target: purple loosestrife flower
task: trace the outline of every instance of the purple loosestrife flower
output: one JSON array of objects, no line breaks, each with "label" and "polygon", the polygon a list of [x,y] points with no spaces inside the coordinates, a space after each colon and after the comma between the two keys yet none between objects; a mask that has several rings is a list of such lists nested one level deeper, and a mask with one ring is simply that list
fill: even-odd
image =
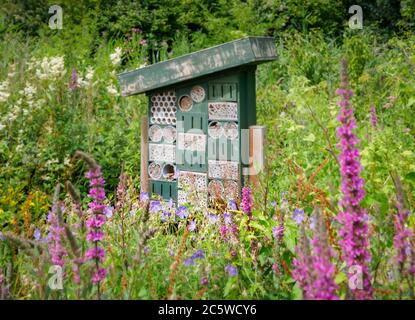
[{"label": "purple loosestrife flower", "polygon": [[[365,195],[364,186],[364,181],[360,176],[361,168],[359,151],[356,147],[358,140],[353,131],[356,127],[356,121],[353,115],[353,109],[350,102],[350,98],[353,93],[348,87],[347,64],[343,60],[341,75],[341,83],[340,87],[336,92],[340,99],[337,104],[342,108],[338,119],[341,125],[337,130],[337,135],[340,140],[338,147],[341,152],[339,157],[341,180],[341,190],[344,196],[340,201],[340,205],[344,211],[338,213],[338,219],[342,226],[339,232],[341,239],[339,243],[342,248],[343,258],[347,264],[348,268],[357,266],[362,269],[363,281],[363,289],[351,289],[351,294],[353,299],[372,299],[373,291],[371,284],[371,278],[368,265],[371,259],[368,240],[369,236],[368,231],[368,217],[366,211],[359,206]],[[353,276],[350,272],[349,279]]]},{"label": "purple loosestrife flower", "polygon": [[[413,239],[413,232],[407,226],[409,215],[409,210],[403,209],[401,203],[396,204],[397,209],[397,213],[394,218],[395,218],[394,224],[395,228],[395,234],[393,239],[396,252],[395,260],[399,266],[399,270],[401,274],[406,274],[407,272],[405,265],[407,261],[411,264],[412,256],[414,254],[411,242],[411,239]],[[414,273],[413,266],[408,269],[409,273]]]},{"label": "purple loosestrife flower", "polygon": [[293,214],[293,218],[297,224],[301,224],[303,222],[304,218],[304,210],[302,209],[295,209]]},{"label": "purple loosestrife flower", "polygon": [[77,68],[73,67],[71,79],[69,85],[69,89],[72,91],[76,90],[78,86],[77,75],[76,69]]},{"label": "purple loosestrife flower", "polygon": [[106,217],[105,213],[108,207],[104,203],[106,197],[104,187],[105,181],[102,175],[101,168],[97,165],[91,167],[86,176],[89,180],[90,187],[88,197],[92,200],[89,205],[90,211],[89,209],[90,216],[86,224],[88,230],[87,237],[87,241],[91,242],[93,246],[86,253],[85,258],[95,260],[95,270],[91,280],[93,284],[98,284],[105,279],[107,273],[106,269],[100,267],[100,263],[104,260],[105,252],[103,248],[99,247],[100,242],[103,240],[105,235],[103,231],[101,230],[106,221]]},{"label": "purple loosestrife flower", "polygon": [[249,219],[253,218],[252,217],[253,202],[251,189],[248,187],[243,187],[242,190],[242,200],[241,205],[243,210],[245,214],[249,216]]},{"label": "purple loosestrife flower", "polygon": [[238,275],[238,270],[236,266],[233,266],[229,264],[225,267],[225,271],[228,273],[229,277],[234,277]]},{"label": "purple loosestrife flower", "polygon": [[313,299],[322,300],[338,300],[339,298],[336,294],[337,286],[335,282],[335,276],[336,270],[334,264],[331,263],[331,259],[334,255],[334,252],[329,245],[327,237],[327,233],[323,219],[316,210],[316,230],[315,235],[311,242],[313,250],[312,263],[312,269],[314,273],[314,280],[312,285],[313,295]]},{"label": "purple loosestrife flower", "polygon": [[59,222],[57,210],[60,210],[60,204],[56,201],[52,206],[52,208],[48,215],[49,231],[48,247],[51,258],[53,264],[58,266],[63,267],[65,263],[64,258],[67,254],[66,250],[62,245],[62,240],[64,233],[64,227],[61,226]]},{"label": "purple loosestrife flower", "polygon": [[375,128],[377,127],[378,121],[376,110],[376,107],[373,105],[372,104],[370,111],[370,118],[372,127]]},{"label": "purple loosestrife flower", "polygon": [[276,226],[272,228],[272,233],[275,239],[279,242],[281,242],[283,238],[284,234],[284,225],[282,224],[278,225],[280,226]]},{"label": "purple loosestrife flower", "polygon": [[295,249],[296,256],[293,260],[294,269],[293,270],[293,277],[297,282],[301,288],[303,292],[303,298],[308,300],[313,298],[312,291],[312,284],[314,280],[312,272],[312,265],[310,245],[309,239],[306,237],[304,225],[301,225],[299,242]]}]

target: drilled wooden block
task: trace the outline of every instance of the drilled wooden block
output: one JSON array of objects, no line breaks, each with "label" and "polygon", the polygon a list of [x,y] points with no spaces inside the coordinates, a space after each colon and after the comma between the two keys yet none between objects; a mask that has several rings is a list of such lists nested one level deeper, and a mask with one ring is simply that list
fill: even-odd
[{"label": "drilled wooden block", "polygon": [[149,146],[149,160],[152,161],[171,162],[175,162],[176,158],[176,147],[175,145],[165,144],[156,144],[150,143]]},{"label": "drilled wooden block", "polygon": [[203,191],[205,192],[207,189],[207,174],[203,173],[194,172],[188,171],[180,171],[178,175],[178,188],[185,189]]},{"label": "drilled wooden block", "polygon": [[227,179],[238,180],[239,174],[239,164],[238,162],[230,161],[223,161],[209,160],[208,163],[208,175],[209,179]]}]

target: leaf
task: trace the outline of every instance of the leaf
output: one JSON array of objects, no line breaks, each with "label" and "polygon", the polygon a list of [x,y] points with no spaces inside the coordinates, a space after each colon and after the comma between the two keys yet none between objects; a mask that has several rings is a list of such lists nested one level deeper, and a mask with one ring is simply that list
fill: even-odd
[{"label": "leaf", "polygon": [[316,139],[314,134],[312,133],[311,133],[306,137],[302,139],[305,141],[310,142],[314,142],[315,140]]},{"label": "leaf", "polygon": [[233,281],[234,283],[233,278],[229,278],[224,289],[224,297],[227,297],[229,294],[232,288],[233,283]]},{"label": "leaf", "polygon": [[347,275],[343,272],[341,272],[337,274],[335,278],[335,283],[338,285],[346,281],[347,279]]},{"label": "leaf", "polygon": [[302,291],[298,284],[299,283],[295,283],[295,284],[292,289],[292,294],[291,296],[293,300],[302,300],[303,298],[303,296]]}]

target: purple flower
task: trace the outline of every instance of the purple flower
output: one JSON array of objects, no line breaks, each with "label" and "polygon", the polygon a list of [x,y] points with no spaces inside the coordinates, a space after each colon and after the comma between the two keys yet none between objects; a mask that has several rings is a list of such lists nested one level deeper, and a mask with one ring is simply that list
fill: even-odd
[{"label": "purple flower", "polygon": [[147,40],[145,39],[141,39],[140,41],[140,45],[146,46],[147,44]]},{"label": "purple flower", "polygon": [[5,238],[2,232],[0,230],[0,241],[5,241]]},{"label": "purple flower", "polygon": [[[363,282],[363,289],[351,289],[352,298],[357,299],[372,299],[373,291],[371,284],[371,278],[368,265],[371,259],[368,240],[369,234],[366,211],[359,205],[365,196],[364,185],[364,181],[360,176],[361,168],[359,151],[356,146],[359,142],[353,131],[357,126],[350,100],[353,93],[348,87],[347,63],[343,60],[342,65],[340,90],[339,88],[336,93],[341,97],[337,104],[342,108],[338,119],[341,125],[337,130],[337,135],[340,140],[338,147],[340,151],[339,161],[340,165],[341,185],[341,189],[343,196],[339,203],[344,211],[338,213],[337,219],[342,224],[339,234],[341,239],[338,244],[342,247],[343,257],[348,267],[358,266],[362,268]],[[353,277],[353,273],[349,273],[349,279]]]},{"label": "purple flower", "polygon": [[[393,240],[394,245],[396,252],[395,260],[399,267],[400,274],[407,273],[406,266],[406,262],[409,262],[409,266],[411,263],[411,257],[413,253],[412,250],[411,240],[413,237],[413,233],[411,229],[407,227],[410,211],[403,208],[403,204],[397,203],[396,205],[397,209],[397,213],[394,218],[395,234]],[[410,267],[409,273],[411,273],[411,268]]]},{"label": "purple flower", "polygon": [[242,200],[241,205],[244,212],[246,214],[251,218],[252,217],[251,212],[253,208],[253,202],[251,189],[248,187],[243,187],[242,190]]},{"label": "purple flower", "polygon": [[187,267],[194,265],[194,260],[191,258],[186,258],[184,261],[184,265]]},{"label": "purple flower", "polygon": [[146,192],[141,192],[140,195],[140,201],[143,202],[147,202],[149,199],[149,194]]},{"label": "purple flower", "polygon": [[304,218],[304,210],[302,209],[295,209],[293,214],[293,218],[297,224],[301,224],[303,222]]},{"label": "purple flower", "polygon": [[196,228],[196,222],[194,221],[190,221],[189,226],[189,231],[191,231],[191,232],[195,230]]},{"label": "purple flower", "polygon": [[233,200],[229,200],[228,204],[228,208],[231,210],[237,210],[237,206],[235,201]]},{"label": "purple flower", "polygon": [[142,33],[142,30],[139,28],[133,28],[130,30],[134,33]]},{"label": "purple flower", "polygon": [[115,209],[111,206],[106,206],[104,210],[105,217],[106,216],[109,220],[113,215],[113,211]]},{"label": "purple flower", "polygon": [[225,212],[223,218],[224,218],[224,222],[227,226],[228,225],[232,223],[232,215],[230,213],[226,212]]},{"label": "purple flower", "polygon": [[144,254],[148,254],[149,252],[149,246],[145,246],[143,250],[144,252]]},{"label": "purple flower", "polygon": [[98,268],[96,272],[93,274],[92,278],[92,282],[93,284],[97,284],[104,280],[107,274],[107,270],[103,268]]},{"label": "purple flower", "polygon": [[277,240],[281,240],[283,236],[284,232],[284,226],[282,225],[278,225],[280,226],[276,226],[272,228],[272,233],[275,239]]},{"label": "purple flower", "polygon": [[103,240],[104,236],[104,232],[96,230],[92,230],[88,232],[87,236],[87,240],[91,242],[98,242]]},{"label": "purple flower", "polygon": [[101,230],[106,220],[106,215],[110,212],[112,213],[112,208],[108,208],[105,204],[106,196],[104,187],[105,181],[102,174],[101,167],[97,166],[90,168],[86,175],[89,180],[90,189],[89,190],[88,197],[93,201],[89,204],[90,212],[90,216],[87,221],[86,224],[88,231],[86,239],[92,243],[92,247],[85,253],[85,259],[94,260],[94,266],[95,270],[90,281],[94,284],[98,284],[105,279],[107,273],[106,269],[100,267],[100,263],[105,258],[105,250],[99,247],[99,243],[104,239],[104,232]]},{"label": "purple flower", "polygon": [[209,214],[209,220],[211,224],[216,224],[218,220],[218,216],[214,214]]},{"label": "purple flower", "polygon": [[37,242],[38,241],[41,239],[41,232],[37,227],[34,233],[34,238]]},{"label": "purple flower", "polygon": [[271,202],[271,206],[275,208],[276,206],[277,205],[275,200]]},{"label": "purple flower", "polygon": [[171,215],[169,212],[165,212],[163,211],[160,218],[162,222],[164,222],[168,221],[168,220]]},{"label": "purple flower", "polygon": [[204,251],[202,250],[198,250],[192,255],[191,259],[195,260],[196,259],[204,259],[205,255],[204,257]]},{"label": "purple flower", "polygon": [[97,247],[93,247],[89,249],[88,249],[86,253],[85,254],[85,258],[88,260],[95,260],[95,259],[101,262],[102,261],[104,260],[105,256],[105,252],[103,248]]},{"label": "purple flower", "polygon": [[74,66],[72,72],[71,80],[69,84],[69,89],[72,91],[76,90],[78,86],[77,79],[77,74],[76,69]]},{"label": "purple flower", "polygon": [[49,231],[48,249],[51,256],[51,260],[53,264],[63,267],[65,263],[64,258],[67,254],[66,250],[62,245],[62,240],[64,232],[64,228],[59,224],[58,213],[59,208],[60,204],[58,203],[54,203],[51,210],[48,215]]},{"label": "purple flower", "polygon": [[175,254],[173,249],[170,249],[169,251],[169,255],[173,257],[174,257]]},{"label": "purple flower", "polygon": [[233,266],[229,264],[225,267],[225,270],[231,278],[232,277],[237,276],[238,274],[238,270],[236,266]]},{"label": "purple flower", "polygon": [[188,215],[188,208],[184,206],[180,206],[177,210],[176,214],[178,215],[180,219],[183,219],[187,217]]},{"label": "purple flower", "polygon": [[370,118],[372,127],[375,128],[377,127],[378,119],[377,120],[376,107],[373,105],[372,104],[370,111]]},{"label": "purple flower", "polygon": [[151,201],[150,206],[150,212],[155,213],[157,213],[162,210],[162,207],[160,201]]},{"label": "purple flower", "polygon": [[209,282],[207,277],[202,277],[200,281],[200,284],[203,286],[207,286]]}]

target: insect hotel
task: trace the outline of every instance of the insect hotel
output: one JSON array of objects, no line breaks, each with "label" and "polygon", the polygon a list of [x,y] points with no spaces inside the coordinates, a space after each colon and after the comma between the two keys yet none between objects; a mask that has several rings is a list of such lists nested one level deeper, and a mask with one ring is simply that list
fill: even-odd
[{"label": "insect hotel", "polygon": [[234,200],[239,199],[241,188],[248,179],[255,183],[258,172],[264,167],[264,158],[263,149],[265,133],[265,127],[256,126],[256,96],[255,73],[258,64],[276,59],[274,38],[265,37],[247,37],[131,71],[118,75],[123,96],[145,93],[148,98],[148,116],[142,120],[141,151],[141,191],[150,193],[152,198],[172,199],[179,205],[188,203],[198,207],[207,207],[213,200],[220,201]]}]

